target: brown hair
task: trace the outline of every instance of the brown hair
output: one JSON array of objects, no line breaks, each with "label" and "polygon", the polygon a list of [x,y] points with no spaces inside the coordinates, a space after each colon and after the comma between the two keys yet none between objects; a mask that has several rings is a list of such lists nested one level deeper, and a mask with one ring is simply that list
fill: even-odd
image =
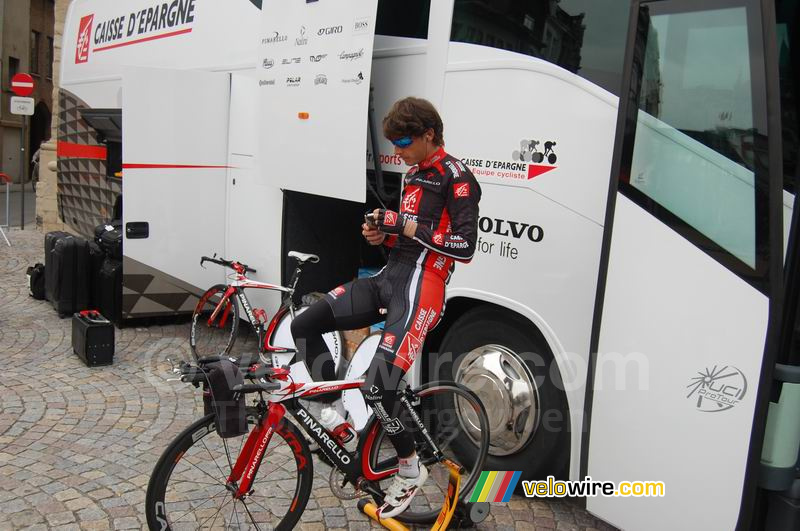
[{"label": "brown hair", "polygon": [[383,132],[385,137],[389,139],[395,139],[407,136],[421,136],[429,129],[433,129],[434,135],[433,142],[440,146],[444,144],[443,135],[443,124],[439,114],[433,105],[428,100],[414,97],[407,97],[394,103],[388,113],[383,120]]}]

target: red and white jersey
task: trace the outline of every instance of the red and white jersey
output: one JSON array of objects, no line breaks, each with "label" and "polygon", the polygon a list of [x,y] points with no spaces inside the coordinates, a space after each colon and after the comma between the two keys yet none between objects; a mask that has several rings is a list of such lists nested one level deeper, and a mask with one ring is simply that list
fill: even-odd
[{"label": "red and white jersey", "polygon": [[423,257],[425,268],[439,271],[445,279],[453,268],[454,260],[469,262],[474,254],[478,230],[478,218],[481,189],[475,177],[462,161],[446,153],[443,148],[439,148],[432,156],[409,170],[405,177],[400,212],[403,217],[417,222],[418,227],[414,238],[392,236],[387,238],[386,244],[392,248],[390,260],[416,263]]}]

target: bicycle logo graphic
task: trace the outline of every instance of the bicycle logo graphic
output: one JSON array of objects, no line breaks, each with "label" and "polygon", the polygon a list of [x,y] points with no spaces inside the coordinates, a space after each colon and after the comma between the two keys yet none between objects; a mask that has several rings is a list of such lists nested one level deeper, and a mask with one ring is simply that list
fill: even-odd
[{"label": "bicycle logo graphic", "polygon": [[553,149],[556,145],[556,141],[548,141],[544,142],[544,151],[539,151],[538,147],[541,143],[540,141],[523,139],[520,143],[520,149],[513,151],[512,156],[513,160],[518,161],[537,163],[542,163],[545,159],[550,164],[555,164],[557,160],[557,156]]},{"label": "bicycle logo graphic", "polygon": [[696,408],[702,412],[715,412],[724,411],[732,408],[744,398],[747,388],[747,382],[745,376],[738,368],[726,365],[718,369],[716,365],[711,369],[707,368],[702,372],[697,372],[698,376],[692,378],[687,388],[692,388],[686,398],[696,398]]}]

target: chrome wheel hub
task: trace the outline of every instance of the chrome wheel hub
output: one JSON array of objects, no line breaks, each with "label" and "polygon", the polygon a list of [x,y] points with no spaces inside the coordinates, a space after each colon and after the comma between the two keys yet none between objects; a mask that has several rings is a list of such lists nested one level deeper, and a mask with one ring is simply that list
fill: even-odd
[{"label": "chrome wheel hub", "polygon": [[[539,422],[539,401],[538,390],[533,378],[525,363],[516,353],[501,345],[491,344],[474,349],[466,355],[455,376],[456,382],[462,384],[478,395],[486,410],[489,421],[490,433],[490,454],[499,456],[509,455],[520,451],[530,440],[535,432]],[[470,414],[466,409],[459,407],[458,413],[462,424],[474,439],[477,439],[475,423],[469,422]]]}]

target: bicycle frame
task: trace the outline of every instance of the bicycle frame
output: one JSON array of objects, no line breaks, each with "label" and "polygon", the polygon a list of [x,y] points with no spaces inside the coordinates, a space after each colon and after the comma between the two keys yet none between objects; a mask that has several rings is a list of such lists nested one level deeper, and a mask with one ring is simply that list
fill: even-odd
[{"label": "bicycle frame", "polygon": [[[259,336],[260,353],[285,353],[290,352],[294,350],[274,346],[269,343],[279,322],[288,311],[294,319],[295,306],[292,298],[302,269],[298,265],[290,282],[291,288],[249,279],[242,273],[235,273],[228,278],[233,277],[220,301],[208,319],[209,326],[218,316],[221,310],[225,313],[221,316],[219,327],[224,325],[229,313],[228,302],[234,294],[241,303],[249,322]],[[247,288],[272,290],[283,293],[281,304],[267,326],[266,332],[261,338],[262,330],[255,324],[263,325],[256,317],[251,305],[245,294]]]},{"label": "bicycle frame", "polygon": [[[281,402],[290,402],[289,411],[308,434],[316,441],[326,454],[354,485],[362,475],[356,464],[356,456],[347,451],[296,399],[308,397],[329,392],[359,388],[364,382],[356,379],[355,381],[334,381],[322,383],[290,383],[284,380],[280,389],[270,393],[266,399],[268,406],[266,414],[262,416],[247,438],[228,479],[228,485],[237,485],[235,497],[239,498],[247,495],[251,489],[252,483],[274,432],[280,429],[280,424],[288,410]],[[303,460],[300,442],[287,439],[295,455]],[[392,474],[395,470],[388,470],[384,476]]]},{"label": "bicycle frame", "polygon": [[[348,452],[297,399],[337,391],[361,388],[364,380],[340,380],[321,383],[288,383],[288,374],[278,376],[275,380],[281,380],[281,388],[266,394],[267,410],[248,436],[227,483],[236,489],[235,497],[240,498],[248,494],[265,452],[273,434],[280,429],[280,424],[288,411],[303,429],[318,445],[338,470],[342,472],[349,483],[370,494],[383,495],[371,482],[383,480],[397,472],[396,466],[376,473],[366,459],[377,434],[376,428],[364,437],[355,454]],[[422,422],[416,414],[405,396],[400,399],[411,413],[412,418],[437,456],[441,454]],[[300,442],[288,437],[288,441],[297,459],[303,459]],[[283,403],[288,402],[288,409]]]}]

